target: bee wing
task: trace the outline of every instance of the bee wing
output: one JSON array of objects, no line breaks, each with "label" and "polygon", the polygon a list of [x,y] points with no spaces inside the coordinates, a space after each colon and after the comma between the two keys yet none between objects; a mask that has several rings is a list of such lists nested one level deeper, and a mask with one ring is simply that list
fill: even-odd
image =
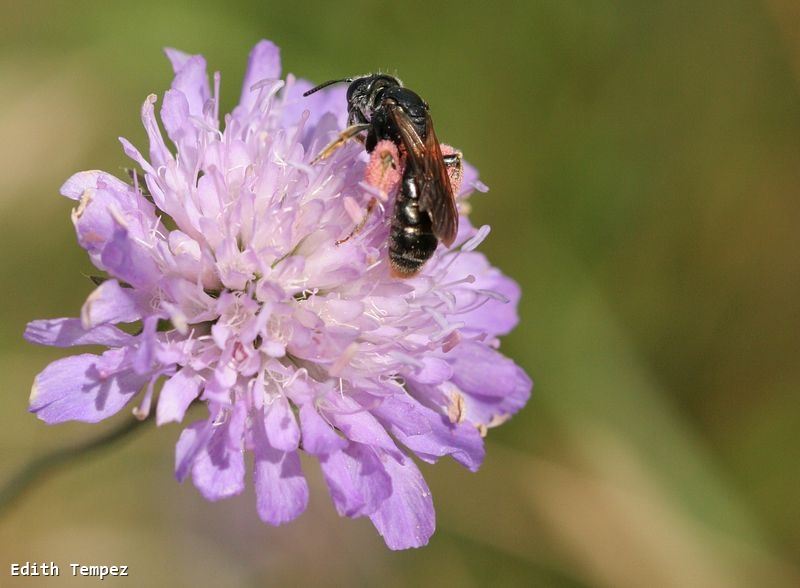
[{"label": "bee wing", "polygon": [[451,246],[456,237],[459,217],[455,198],[439,143],[435,133],[431,117],[428,114],[427,121],[426,152],[424,174],[426,181],[421,191],[420,202],[421,209],[427,211],[432,220],[433,232],[447,247]]},{"label": "bee wing", "polygon": [[421,172],[423,168],[426,147],[406,113],[397,104],[392,102],[385,106],[395,126],[398,130],[402,140],[406,148],[409,161],[407,162],[414,166],[416,170]]},{"label": "bee wing", "polygon": [[438,140],[435,134],[431,117],[427,114],[427,135],[425,141],[421,139],[414,126],[402,109],[396,106],[389,106],[388,110],[406,148],[407,154],[407,165],[413,166],[416,173],[417,184],[420,196],[420,208],[431,216],[433,234],[448,247],[455,241],[458,225],[458,212],[455,199]]}]

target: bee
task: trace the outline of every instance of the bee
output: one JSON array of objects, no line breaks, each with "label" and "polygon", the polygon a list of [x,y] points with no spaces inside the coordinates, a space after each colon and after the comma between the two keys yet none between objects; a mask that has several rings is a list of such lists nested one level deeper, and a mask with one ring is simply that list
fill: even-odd
[{"label": "bee", "polygon": [[363,141],[367,152],[371,153],[380,141],[389,140],[396,145],[405,162],[402,180],[395,200],[388,245],[390,265],[395,276],[405,278],[415,275],[432,256],[440,241],[449,248],[456,238],[459,217],[448,168],[461,175],[461,153],[444,155],[435,133],[428,105],[418,94],[403,86],[401,80],[386,74],[372,74],[363,76],[325,82],[303,93],[307,96],[335,83],[347,83],[348,127],[315,158],[315,162],[328,157],[349,139],[358,138]]}]

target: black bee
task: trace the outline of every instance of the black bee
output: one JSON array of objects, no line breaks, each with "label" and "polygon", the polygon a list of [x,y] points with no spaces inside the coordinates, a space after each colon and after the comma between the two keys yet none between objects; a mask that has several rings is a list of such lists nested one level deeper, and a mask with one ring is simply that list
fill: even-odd
[{"label": "black bee", "polygon": [[435,133],[428,105],[419,95],[407,88],[395,77],[384,74],[372,74],[359,77],[328,81],[306,92],[304,97],[335,83],[349,83],[347,94],[348,112],[348,128],[319,154],[315,161],[326,158],[345,142],[366,130],[365,147],[370,153],[381,140],[391,140],[405,158],[405,168],[400,188],[396,197],[389,240],[389,257],[394,274],[400,277],[410,277],[417,273],[435,251],[440,240],[449,248],[455,239],[458,227],[458,213],[447,167],[455,167],[460,174],[461,154],[444,156]]}]

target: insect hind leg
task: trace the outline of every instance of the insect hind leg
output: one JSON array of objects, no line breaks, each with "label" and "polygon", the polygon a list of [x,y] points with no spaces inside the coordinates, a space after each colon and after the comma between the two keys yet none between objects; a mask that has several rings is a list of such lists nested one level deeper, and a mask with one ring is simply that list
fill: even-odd
[{"label": "insect hind leg", "polygon": [[447,173],[455,196],[457,196],[460,190],[463,172],[463,154],[459,151],[453,150],[449,153],[443,154],[443,162],[447,170]]},{"label": "insect hind leg", "polygon": [[443,159],[444,163],[447,167],[461,168],[462,166],[463,155],[459,152],[455,152],[455,153],[443,155]]}]

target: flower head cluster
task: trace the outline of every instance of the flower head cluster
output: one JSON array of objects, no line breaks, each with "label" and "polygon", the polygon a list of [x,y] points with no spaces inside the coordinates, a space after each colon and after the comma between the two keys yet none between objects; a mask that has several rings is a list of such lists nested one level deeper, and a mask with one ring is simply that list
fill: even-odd
[{"label": "flower head cluster", "polygon": [[[146,98],[141,112],[150,147],[146,155],[122,138],[123,149],[137,167],[129,183],[99,170],[77,173],[65,183],[60,192],[77,203],[72,216],[79,243],[106,276],[83,304],[80,317],[33,321],[25,332],[29,342],[64,347],[100,344],[107,351],[75,355],[51,363],[34,380],[29,409],[47,423],[103,421],[136,400],[134,414],[145,419],[154,407],[157,424],[183,420],[191,404],[205,405],[209,414],[184,428],[176,447],[176,474],[179,481],[189,476],[206,499],[217,500],[243,492],[246,476],[245,451],[253,452],[253,479],[260,518],[274,525],[292,520],[305,510],[309,494],[298,454],[301,450],[318,460],[337,511],[349,517],[368,516],[391,549],[423,546],[435,528],[431,494],[410,454],[429,463],[447,455],[474,471],[484,458],[483,435],[526,404],[532,384],[523,371],[497,351],[499,337],[515,327],[519,288],[474,250],[489,230],[472,228],[464,215],[456,244],[450,249],[441,247],[419,275],[406,281],[391,276],[386,252],[390,206],[371,215],[364,227],[345,242],[377,187],[364,179],[369,161],[358,142],[343,147],[326,160],[310,165],[315,156],[346,124],[346,103],[343,88],[301,97],[311,84],[290,76],[280,80],[279,50],[263,40],[251,52],[240,103],[220,126],[218,73],[209,84],[204,57],[166,50],[176,75],[160,106],[160,122],[172,146],[166,143],[155,113],[156,95]],[[462,193],[481,186],[472,168],[465,168]]]}]

